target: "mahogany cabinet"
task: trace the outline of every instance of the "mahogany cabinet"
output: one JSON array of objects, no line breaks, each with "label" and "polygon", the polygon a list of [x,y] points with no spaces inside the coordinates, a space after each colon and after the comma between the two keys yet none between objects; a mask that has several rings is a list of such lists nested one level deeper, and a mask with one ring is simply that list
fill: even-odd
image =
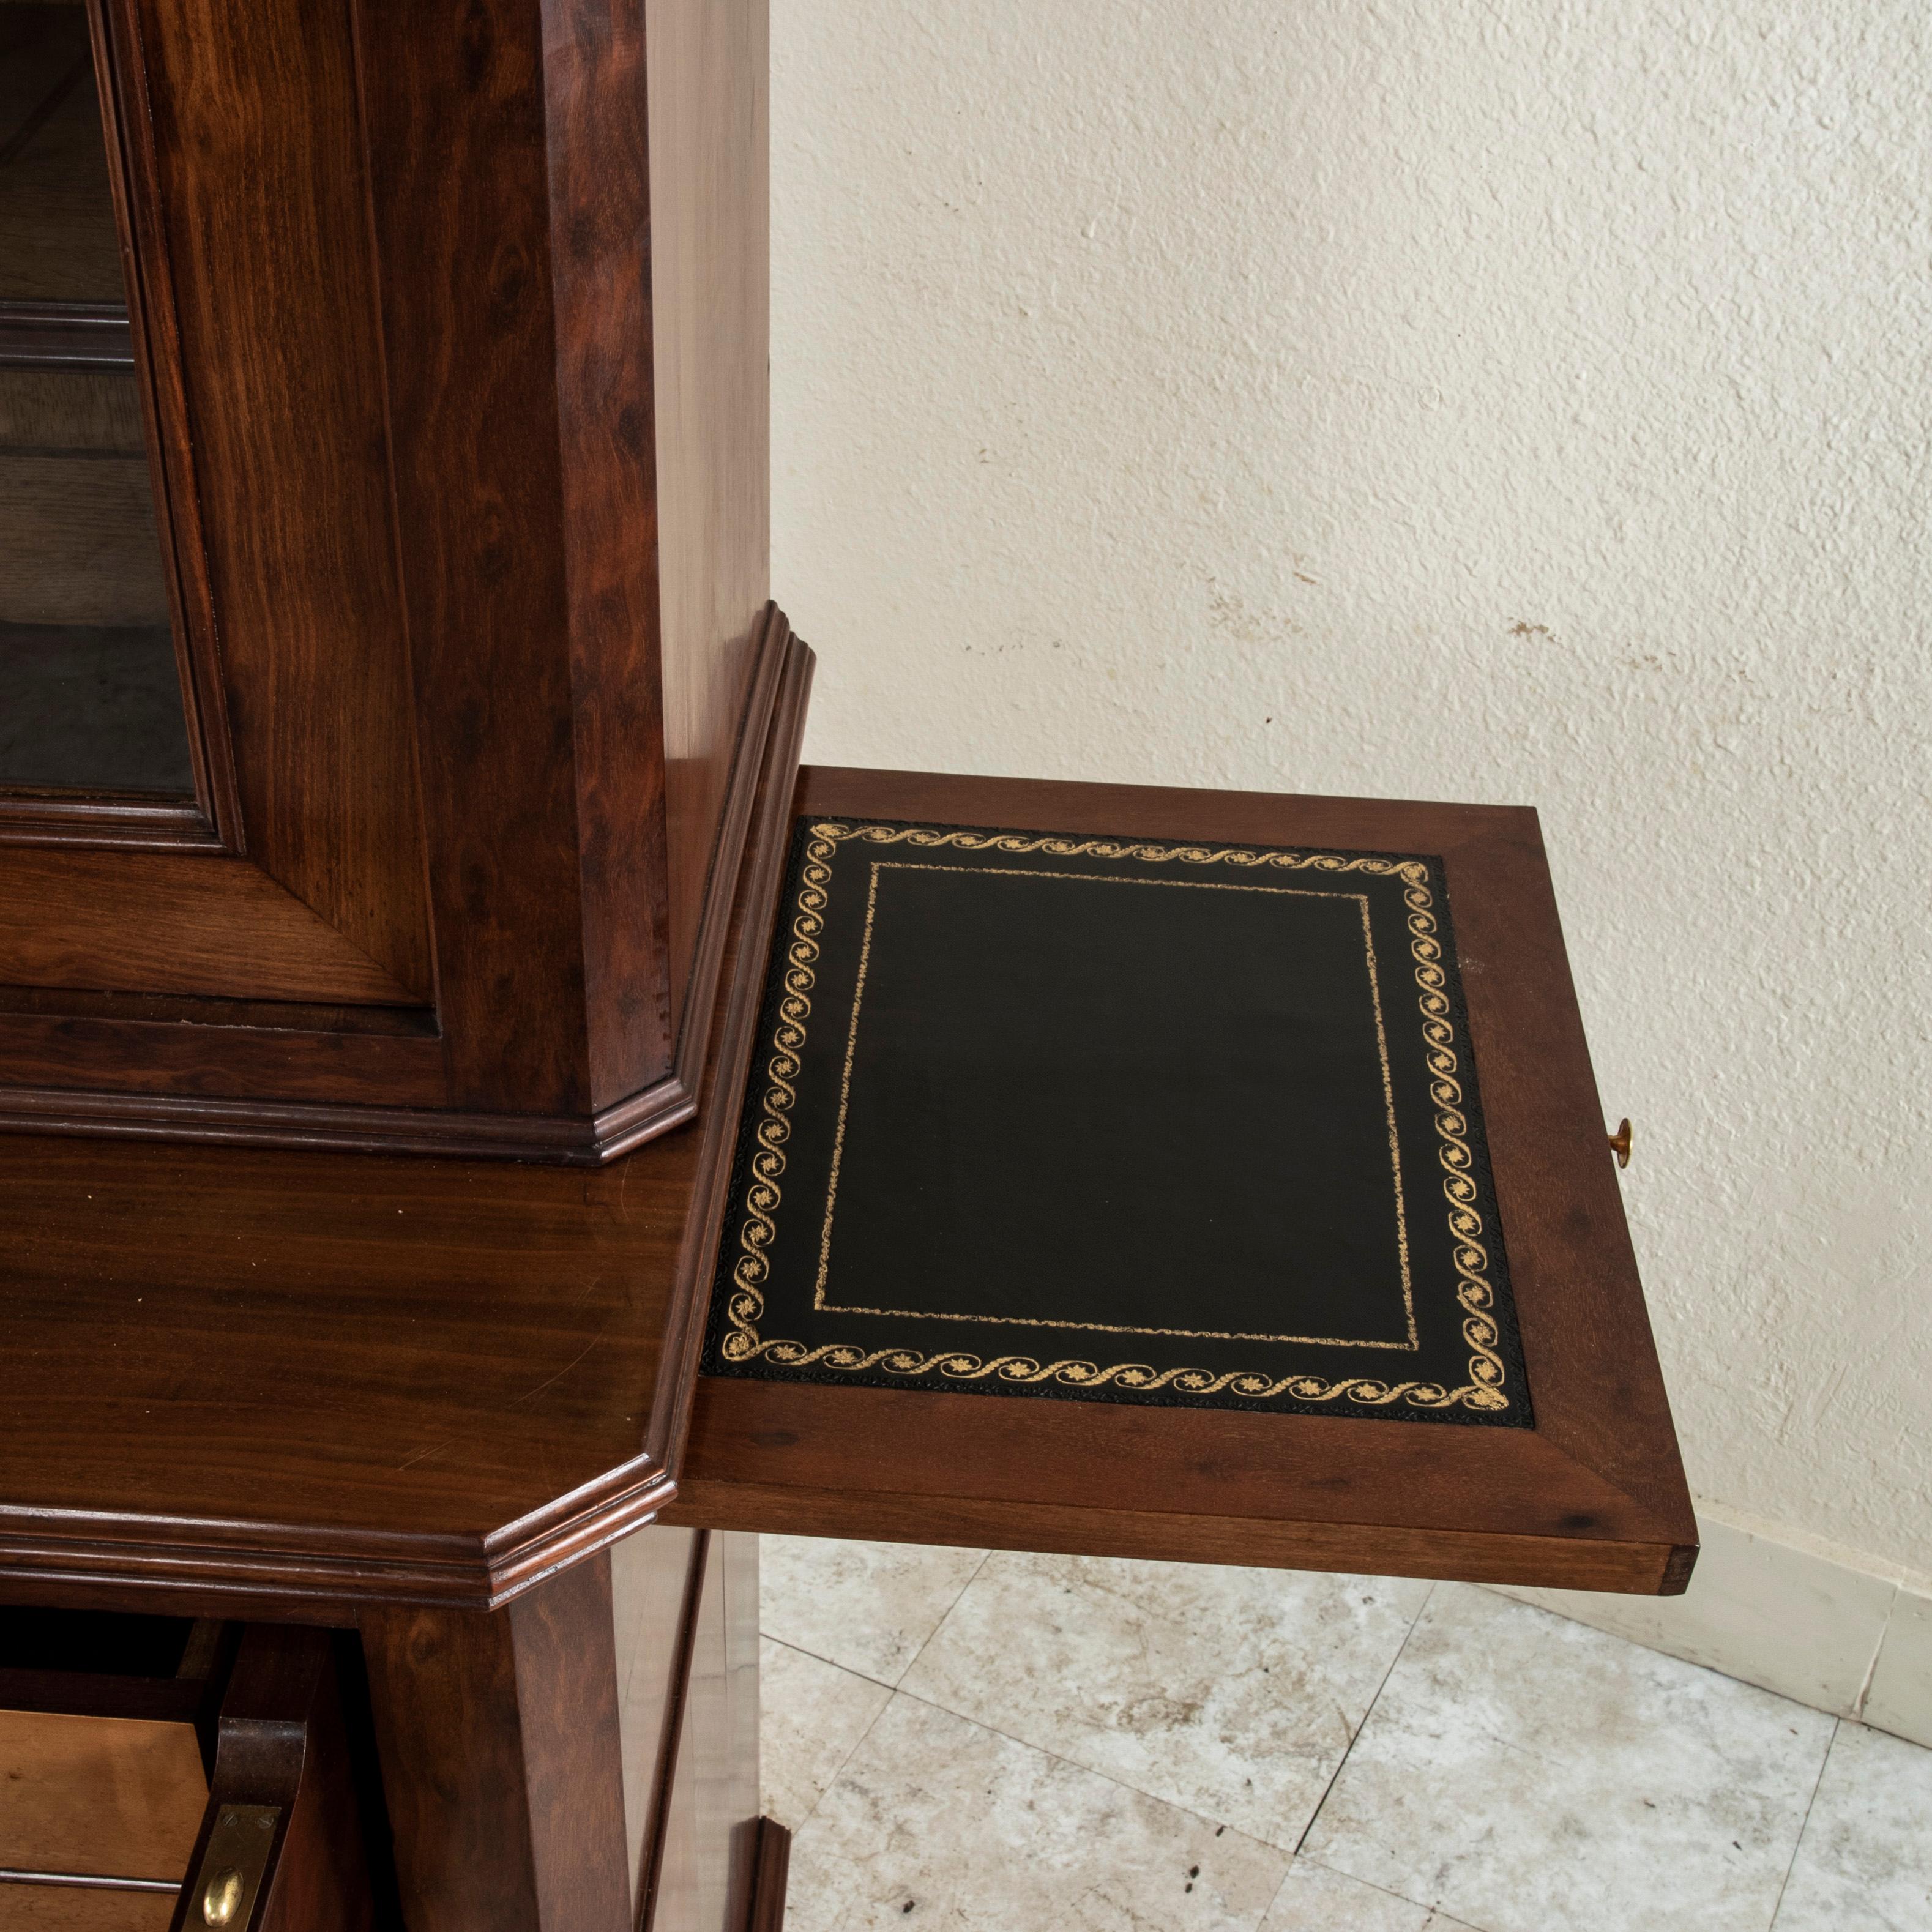
[{"label": "mahogany cabinet", "polygon": [[[776,1923],[783,1887],[783,1836],[758,1818],[754,1532],[840,1535],[1670,1593],[1687,1582],[1696,1537],[1533,824],[1491,810],[790,768],[770,758],[756,802],[706,1048],[699,1120],[599,1169],[388,1154],[18,1136],[0,1164],[0,1348],[12,1368],[0,1401],[0,1602],[214,1618],[340,1630],[364,1686],[365,1843],[398,1922],[418,1932],[482,1926],[728,1930]],[[1075,836],[1120,826],[1196,848],[1412,844],[1420,814],[1444,848],[1520,1343],[1534,1426],[1472,1426],[1382,1412],[1176,1406],[698,1373],[746,1197],[738,1130],[770,1077],[765,964],[796,941],[784,891],[793,826],[970,819]],[[1166,1210],[1183,1228],[1207,1204],[1184,1192]]]},{"label": "mahogany cabinet", "polygon": [[0,1916],[10,1924],[289,1932],[775,1932],[784,1915],[788,1839],[758,1812],[756,1534],[830,1534],[1666,1593],[1684,1588],[1696,1534],[1533,812],[799,766],[812,663],[768,590],[765,15],[763,0],[0,0],[0,1747],[33,1800],[0,1820]]},{"label": "mahogany cabinet", "polygon": [[0,116],[0,1120],[29,1127],[602,1160],[688,1116],[734,867],[764,742],[798,727],[787,627],[769,604],[764,19],[757,4],[314,5],[277,0],[238,10],[194,0],[6,0]]}]

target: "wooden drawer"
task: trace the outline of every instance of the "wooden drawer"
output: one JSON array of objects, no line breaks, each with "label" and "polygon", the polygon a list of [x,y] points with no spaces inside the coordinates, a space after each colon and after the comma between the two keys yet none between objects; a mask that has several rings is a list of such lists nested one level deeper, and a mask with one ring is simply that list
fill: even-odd
[{"label": "wooden drawer", "polygon": [[165,1932],[206,1810],[209,1785],[203,1738],[209,1736],[234,1643],[219,1625],[168,1618],[0,1610],[0,1928],[82,1932]]},{"label": "wooden drawer", "polygon": [[232,1932],[365,1932],[374,1912],[332,1639],[326,1631],[0,1608],[0,1928],[58,1928],[60,1932],[166,1932],[188,1888],[188,1924],[202,1924],[198,1904],[209,1883],[233,1879]]},{"label": "wooden drawer", "polygon": [[7,1795],[0,1811],[0,1870],[170,1880],[177,1886],[184,1875],[208,1795],[198,1740],[193,1724],[38,1712],[0,1710],[0,1787]]},{"label": "wooden drawer", "polygon": [[176,1894],[0,1883],[0,1922],[11,1932],[167,1932],[176,1901]]}]

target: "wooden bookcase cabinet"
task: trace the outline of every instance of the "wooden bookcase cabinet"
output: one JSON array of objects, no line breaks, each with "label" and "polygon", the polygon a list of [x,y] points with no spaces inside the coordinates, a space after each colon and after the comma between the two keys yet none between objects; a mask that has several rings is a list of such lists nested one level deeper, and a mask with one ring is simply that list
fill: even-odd
[{"label": "wooden bookcase cabinet", "polygon": [[[554,1932],[775,1932],[784,1911],[784,1835],[758,1819],[755,1536],[764,1530],[1673,1593],[1688,1580],[1696,1537],[1532,814],[1496,809],[798,769],[810,660],[768,598],[765,34],[764,0],[350,0],[330,9],[290,0],[85,0],[128,299],[116,314],[0,313],[0,374],[112,354],[134,374],[193,772],[180,795],[16,785],[0,802],[0,1346],[28,1364],[1,1412],[0,1604],[246,1622],[247,1717],[350,1712],[326,1819],[244,1914],[243,1932],[513,1924]],[[1485,962],[1468,998],[1536,1426],[1505,1430],[703,1377],[696,1370],[790,826],[798,813],[1442,856],[1461,940]],[[167,1923],[187,1926],[219,1816],[212,1808]],[[0,1699],[56,1700],[94,1693],[13,1684]]]},{"label": "wooden bookcase cabinet", "polygon": [[191,796],[13,788],[0,802],[0,1120],[18,1126],[602,1160],[689,1116],[731,886],[766,740],[797,730],[800,655],[768,596],[765,27],[759,4],[568,4],[215,7],[210,0],[85,0],[128,296],[124,323],[101,304],[0,304],[0,365],[73,374],[116,357],[137,375],[160,540],[159,596],[176,634],[194,776]]}]

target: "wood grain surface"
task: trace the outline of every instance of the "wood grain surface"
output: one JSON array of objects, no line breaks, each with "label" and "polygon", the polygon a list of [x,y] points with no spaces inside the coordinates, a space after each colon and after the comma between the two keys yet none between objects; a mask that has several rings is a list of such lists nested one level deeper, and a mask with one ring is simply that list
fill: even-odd
[{"label": "wood grain surface", "polygon": [[1444,862],[1536,1425],[1533,1430],[1476,1430],[1370,1419],[1256,1414],[702,1377],[670,1521],[706,1526],[1376,1571],[1642,1592],[1682,1590],[1696,1534],[1610,1157],[1534,814],[1526,809],[1088,785],[812,768],[801,776],[802,812],[1089,834],[1440,854]]},{"label": "wood grain surface", "polygon": [[752,1903],[746,1932],[782,1932],[788,1892],[791,1846],[791,1832],[772,1818],[765,1816],[759,1822]]},{"label": "wood grain surface", "polygon": [[164,442],[172,501],[194,498],[232,740],[242,840],[251,860],[416,998],[430,991],[429,947],[406,650],[388,481],[383,373],[352,46],[344,22],[293,0],[267,0],[234,20],[214,0],[142,0],[140,42],[154,148],[155,196],[193,437]]},{"label": "wood grain surface", "polygon": [[[16,1084],[0,1090],[0,1128],[273,1144],[462,1152],[599,1164],[692,1115],[710,1032],[694,1019],[682,1028],[672,1073],[654,1087],[588,1114],[555,1116],[512,1110],[460,1112],[449,1106],[447,1037],[434,1010],[384,1004],[381,980],[325,934],[322,963],[346,964],[341,982],[322,977],[318,961],[292,946],[278,1003],[208,994],[209,986],[237,994],[262,968],[226,949],[223,926],[203,927],[208,900],[182,865],[220,860],[206,850],[150,866],[150,856],[110,850],[81,855],[113,889],[70,910],[74,924],[112,934],[116,904],[146,904],[153,915],[141,944],[181,994],[97,993],[71,986],[91,957],[50,914],[0,938],[26,962],[11,988],[0,983],[0,1066]],[[692,994],[713,1000],[746,844],[784,833],[754,812],[770,772],[795,770],[811,681],[812,657],[774,608],[768,612],[728,792],[723,835],[704,904]],[[0,892],[19,851],[21,904],[39,895],[50,908],[68,865],[63,855],[8,846],[0,816]],[[263,895],[298,941],[309,944],[319,922],[257,874],[238,869],[224,883],[234,898]],[[362,1005],[319,1010],[301,993],[341,983],[358,988]],[[32,983],[36,975],[74,995],[63,1000]]]},{"label": "wood grain surface", "polygon": [[[513,1094],[533,1112],[587,1112],[594,1078],[586,1028],[585,881],[580,875],[570,584],[567,580],[557,277],[551,237],[545,71],[539,10],[527,0],[434,0],[421,8],[356,8],[368,165],[382,188],[371,207],[389,381],[395,498],[409,551],[404,578],[417,707],[426,722],[418,751],[438,941],[439,1003],[449,1036],[452,1103],[483,1110]],[[669,1015],[648,1004],[637,1019],[635,1087],[662,1074],[669,1064]],[[647,532],[640,531],[619,604],[628,611],[648,566]],[[646,934],[662,926],[662,877],[632,916]],[[610,454],[635,465],[644,451],[612,442]]]},{"label": "wood grain surface", "polygon": [[13,1932],[168,1932],[176,1903],[176,1894],[0,1882],[0,1923]]},{"label": "wood grain surface", "polygon": [[[124,844],[118,868],[70,868],[70,919],[52,933],[40,901],[22,898],[16,984],[235,1001],[191,1048],[97,1013],[91,1038],[38,1028],[0,1041],[0,1114],[63,1131],[478,1150],[565,1160],[606,1160],[689,1116],[750,796],[796,651],[768,602],[764,0],[615,12],[583,0],[434,0],[409,10],[274,0],[230,22],[210,0],[87,0],[104,79],[100,100],[164,531],[164,584],[188,671],[196,801],[193,814],[7,802],[0,838],[52,854]],[[273,1001],[415,1006],[435,1016],[438,1091],[386,1090],[383,1070],[340,1034],[238,1010]],[[212,842],[278,892],[166,862]],[[453,1117],[440,1142],[422,1120],[380,1111],[397,1103]]]},{"label": "wood grain surface", "polygon": [[[0,848],[0,898],[8,916],[0,924],[0,984],[300,1001],[413,1004],[410,990],[327,920],[248,860],[224,856],[52,849],[21,845]],[[252,952],[237,950],[238,932],[258,942]]]},{"label": "wood grain surface", "polygon": [[628,1932],[632,1922],[623,1810],[616,1670],[608,1557],[602,1553],[553,1578],[494,1615],[394,1606],[369,1611],[362,1628],[405,1920],[416,1932]]},{"label": "wood grain surface", "polygon": [[368,1599],[488,1606],[647,1520],[668,1487],[668,1462],[684,1429],[709,1268],[788,828],[793,767],[788,746],[769,759],[753,819],[708,1055],[707,1086],[723,1097],[702,1125],[597,1170],[24,1136],[4,1144],[0,1215],[10,1235],[0,1264],[0,1352],[19,1367],[0,1397],[0,1599],[141,1606],[164,1598],[186,1610],[239,1604],[322,1622],[351,1620]]},{"label": "wood grain surface", "polygon": [[178,1881],[185,1872],[208,1790],[193,1723],[0,1709],[0,1869]]}]

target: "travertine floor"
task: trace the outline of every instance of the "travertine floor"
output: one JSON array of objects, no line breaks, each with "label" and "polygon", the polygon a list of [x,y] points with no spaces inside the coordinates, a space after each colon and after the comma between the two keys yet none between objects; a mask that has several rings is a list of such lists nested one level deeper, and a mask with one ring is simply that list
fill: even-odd
[{"label": "travertine floor", "polygon": [[1463,1586],[771,1538],[763,1538],[766,1809],[796,1832],[788,1932],[855,1932],[878,1926],[1066,1932],[1932,1932],[1932,1753],[1487,1592]]}]

